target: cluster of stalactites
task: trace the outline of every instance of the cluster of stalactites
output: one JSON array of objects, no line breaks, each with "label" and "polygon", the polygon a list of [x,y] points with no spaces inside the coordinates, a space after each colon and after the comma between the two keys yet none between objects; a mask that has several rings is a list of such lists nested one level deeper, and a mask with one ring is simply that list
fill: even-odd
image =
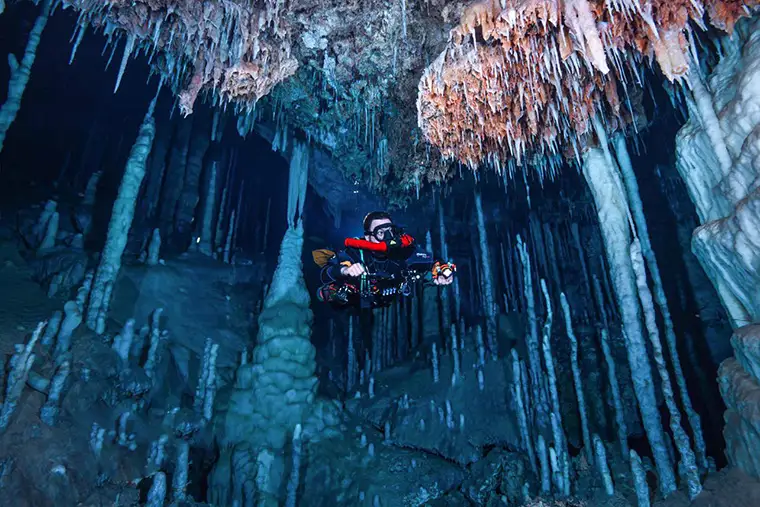
[{"label": "cluster of stalactites", "polygon": [[642,63],[654,60],[669,80],[680,80],[688,71],[693,48],[689,20],[702,24],[706,9],[711,24],[729,31],[739,16],[749,15],[757,0],[718,0],[704,5],[698,0],[567,0],[563,3],[553,0],[481,0],[464,9],[460,25],[454,28],[447,48],[425,71],[419,84],[418,106],[418,124],[427,140],[441,150],[443,157],[458,160],[474,169],[485,162],[500,170],[504,160],[515,160],[520,165],[558,154],[577,159],[590,129],[590,118],[601,114],[610,130],[617,130],[633,120],[627,85],[641,86]]},{"label": "cluster of stalactites", "polygon": [[179,104],[183,114],[190,114],[198,94],[205,89],[215,92],[220,102],[235,102],[254,103],[269,92],[273,86],[295,73],[299,63],[291,56],[290,33],[282,16],[284,9],[282,0],[267,0],[255,3],[239,0],[192,2],[173,0],[113,0],[109,2],[94,0],[63,0],[64,5],[73,7],[80,12],[79,29],[81,34],[88,25],[102,29],[109,38],[126,36],[124,63],[135,49],[145,49],[168,82],[179,92]]}]

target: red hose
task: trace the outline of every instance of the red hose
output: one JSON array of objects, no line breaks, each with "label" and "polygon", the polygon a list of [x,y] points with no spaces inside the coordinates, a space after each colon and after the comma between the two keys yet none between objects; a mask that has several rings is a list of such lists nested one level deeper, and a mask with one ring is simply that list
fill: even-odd
[{"label": "red hose", "polygon": [[[345,243],[345,247],[383,253],[387,253],[389,249],[389,246],[387,242],[382,242],[376,243],[362,239],[352,238],[346,238]],[[409,247],[413,244],[414,240],[409,234],[402,234],[400,237],[401,247],[405,248]]]},{"label": "red hose", "polygon": [[346,238],[345,242],[345,246],[349,248],[354,248],[358,249],[384,253],[387,252],[388,247],[386,243],[382,242],[380,243],[376,243],[369,241],[361,239],[351,238]]}]

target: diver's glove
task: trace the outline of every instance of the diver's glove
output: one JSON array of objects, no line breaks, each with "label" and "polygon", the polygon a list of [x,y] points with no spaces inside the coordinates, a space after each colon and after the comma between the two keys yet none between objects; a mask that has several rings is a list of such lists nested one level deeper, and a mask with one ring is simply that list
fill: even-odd
[{"label": "diver's glove", "polygon": [[451,278],[456,271],[456,265],[453,263],[443,263],[439,261],[436,261],[432,268],[432,276],[434,282],[440,278],[447,279]]}]

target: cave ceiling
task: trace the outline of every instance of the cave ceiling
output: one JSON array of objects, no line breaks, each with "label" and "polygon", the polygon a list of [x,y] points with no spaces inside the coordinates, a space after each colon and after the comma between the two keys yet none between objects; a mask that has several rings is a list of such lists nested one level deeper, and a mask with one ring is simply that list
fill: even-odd
[{"label": "cave ceiling", "polygon": [[64,0],[63,5],[79,11],[78,31],[93,27],[124,48],[124,60],[142,50],[177,95],[180,112],[189,115],[200,96],[223,105],[280,137],[298,133],[319,146],[348,185],[382,197],[390,206],[405,207],[424,187],[449,180],[462,165],[475,169],[485,163],[499,169],[576,156],[589,134],[591,119],[598,114],[609,129],[622,128],[636,120],[637,94],[644,66],[657,66],[669,80],[679,81],[687,74],[694,47],[693,26],[731,31],[736,20],[757,8],[758,1],[638,0],[537,0],[464,2],[439,0],[293,0],[221,1],[137,0]]}]

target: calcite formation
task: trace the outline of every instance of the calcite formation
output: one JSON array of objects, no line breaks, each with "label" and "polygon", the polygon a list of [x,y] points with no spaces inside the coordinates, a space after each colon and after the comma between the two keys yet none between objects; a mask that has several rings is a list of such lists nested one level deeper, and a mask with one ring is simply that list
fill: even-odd
[{"label": "calcite formation", "polygon": [[295,72],[299,64],[291,54],[291,30],[282,15],[285,3],[281,0],[268,0],[256,3],[234,0],[204,2],[167,0],[115,0],[111,2],[102,2],[95,0],[64,0],[63,4],[80,10],[79,30],[84,30],[89,24],[99,28],[110,37],[118,37],[125,34],[126,40],[122,70],[134,49],[143,49],[158,59],[157,64],[164,76],[178,93],[183,114],[190,114],[198,95],[204,90],[214,90],[219,100],[250,108],[259,99],[270,92],[272,87]]},{"label": "calcite formation", "polygon": [[549,156],[559,153],[577,157],[589,131],[590,119],[598,114],[606,120],[608,130],[614,131],[632,121],[628,87],[641,86],[643,63],[655,63],[670,81],[680,81],[689,71],[694,48],[690,21],[703,26],[705,17],[710,24],[731,32],[737,19],[750,13],[758,5],[755,0],[744,2],[655,1],[535,0],[483,0],[470,5],[463,13],[460,24],[452,30],[449,45],[426,70],[419,84],[418,123],[426,139],[441,150],[444,157],[457,160],[475,169],[485,161],[499,170],[507,160],[516,159],[517,165],[527,162],[539,166]]}]

